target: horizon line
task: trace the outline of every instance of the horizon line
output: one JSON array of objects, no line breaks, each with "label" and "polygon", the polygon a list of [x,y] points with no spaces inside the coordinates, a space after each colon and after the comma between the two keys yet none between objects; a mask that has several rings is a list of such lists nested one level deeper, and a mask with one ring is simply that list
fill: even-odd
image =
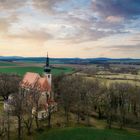
[{"label": "horizon line", "polygon": [[[115,58],[109,57],[51,57],[49,58],[60,59],[73,59],[71,58],[80,59],[96,59],[100,58],[109,59],[140,59],[140,58],[128,57],[113,57]],[[37,58],[41,57],[45,58],[45,56],[13,56],[15,55],[7,56],[1,56],[0,54],[0,57],[16,57],[29,58]]]}]

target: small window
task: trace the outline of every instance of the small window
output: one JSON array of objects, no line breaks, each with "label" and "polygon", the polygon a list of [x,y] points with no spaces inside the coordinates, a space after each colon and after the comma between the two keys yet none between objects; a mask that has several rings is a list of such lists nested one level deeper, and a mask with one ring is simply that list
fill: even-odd
[{"label": "small window", "polygon": [[48,78],[50,78],[50,75],[48,75]]}]

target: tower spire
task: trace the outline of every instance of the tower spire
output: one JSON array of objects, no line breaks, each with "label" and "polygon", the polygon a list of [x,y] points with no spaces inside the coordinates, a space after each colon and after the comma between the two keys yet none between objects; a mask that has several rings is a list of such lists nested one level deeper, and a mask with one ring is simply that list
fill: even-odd
[{"label": "tower spire", "polygon": [[50,73],[51,71],[51,69],[49,65],[49,58],[48,53],[47,51],[46,64],[44,70],[45,73]]},{"label": "tower spire", "polygon": [[49,67],[49,60],[48,51],[47,53],[46,64],[47,67]]}]

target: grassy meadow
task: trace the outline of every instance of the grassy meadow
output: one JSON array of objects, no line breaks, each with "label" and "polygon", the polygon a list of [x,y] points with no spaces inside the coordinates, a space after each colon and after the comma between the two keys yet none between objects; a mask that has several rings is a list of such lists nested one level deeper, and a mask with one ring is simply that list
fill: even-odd
[{"label": "grassy meadow", "polygon": [[[41,66],[35,66],[33,62],[33,64],[31,63],[24,63],[20,64],[20,63],[0,62],[0,73],[8,73],[17,74],[22,76],[27,72],[32,72],[39,73],[41,75],[43,72],[43,68],[42,64]],[[57,68],[53,67],[52,70],[52,74],[57,75],[64,73],[65,74],[71,73],[73,72],[73,68],[69,67],[61,67]]]},{"label": "grassy meadow", "polygon": [[97,79],[101,82],[105,84],[109,85],[116,82],[119,83],[128,83],[134,85],[140,86],[140,66],[138,65],[128,65],[124,64],[118,65],[119,64],[114,65],[116,64],[110,65],[111,70],[112,69],[119,69],[124,68],[128,70],[131,68],[133,68],[137,70],[139,72],[136,74],[129,72],[111,72],[110,70],[102,68],[98,68],[96,64],[95,65],[93,64],[94,65],[89,65],[85,66],[85,67],[83,71],[78,72],[79,75],[82,75],[88,79],[94,80]]},{"label": "grassy meadow", "polygon": [[7,62],[0,62],[0,67],[3,66],[16,66],[16,64],[15,63]]},{"label": "grassy meadow", "polygon": [[99,75],[87,76],[87,78],[92,80],[93,78],[93,80],[97,79],[103,83],[108,85],[108,86],[113,83],[117,82],[118,83],[128,83],[134,85],[140,86],[140,78],[139,80],[140,76],[140,75],[135,76],[137,75],[127,74],[119,74],[117,75]]},{"label": "grassy meadow", "polygon": [[122,131],[115,129],[110,130],[108,129],[98,129],[91,127],[92,128],[84,127],[77,127],[73,128],[69,127],[71,128],[62,128],[60,129],[56,128],[49,130],[44,131],[39,133],[35,133],[32,137],[33,138],[26,136],[25,139],[28,140],[139,140],[140,138],[140,134],[136,133],[126,132],[128,131]]},{"label": "grassy meadow", "polygon": [[[87,77],[87,78],[91,79],[95,79],[96,78],[100,80],[102,82],[107,84],[108,85],[115,82],[122,83],[128,83],[138,85],[140,85],[140,67],[136,65],[135,67],[139,69],[139,71],[138,75],[130,74],[126,73],[111,73],[107,71],[99,71],[98,74],[94,74]],[[22,76],[27,72],[32,72],[39,73],[41,75],[43,72],[43,63],[33,62],[34,63],[30,62],[10,62],[0,61],[0,73],[10,73],[17,74]],[[74,72],[74,66],[68,65],[59,65],[59,63],[57,67],[52,67],[52,74],[54,75],[58,75],[63,73],[66,74]],[[124,67],[131,67],[128,65],[111,65],[111,67],[117,69],[115,68]],[[86,67],[88,68],[93,69],[96,69],[96,65],[92,64],[94,65],[90,65]],[[79,66],[75,65],[75,67],[79,67]],[[81,66],[80,67],[84,67],[85,66]]]},{"label": "grassy meadow", "polygon": [[111,130],[106,130],[108,129],[102,130],[91,128],[68,128],[66,129],[58,130],[54,130],[47,133],[45,133],[41,135],[39,135],[37,139],[40,140],[138,140],[140,139],[140,135],[135,135],[125,132],[121,132],[114,130],[115,131]]}]

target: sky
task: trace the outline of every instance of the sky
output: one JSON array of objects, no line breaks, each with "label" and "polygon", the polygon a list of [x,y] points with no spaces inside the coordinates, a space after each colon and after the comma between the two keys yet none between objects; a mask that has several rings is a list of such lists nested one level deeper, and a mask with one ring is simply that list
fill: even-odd
[{"label": "sky", "polygon": [[60,58],[65,57],[69,58],[73,57],[88,58],[102,57],[119,58],[140,58],[140,0],[0,0],[0,56],[26,56],[30,57],[35,56],[35,57],[44,56],[49,52],[50,57]]}]

